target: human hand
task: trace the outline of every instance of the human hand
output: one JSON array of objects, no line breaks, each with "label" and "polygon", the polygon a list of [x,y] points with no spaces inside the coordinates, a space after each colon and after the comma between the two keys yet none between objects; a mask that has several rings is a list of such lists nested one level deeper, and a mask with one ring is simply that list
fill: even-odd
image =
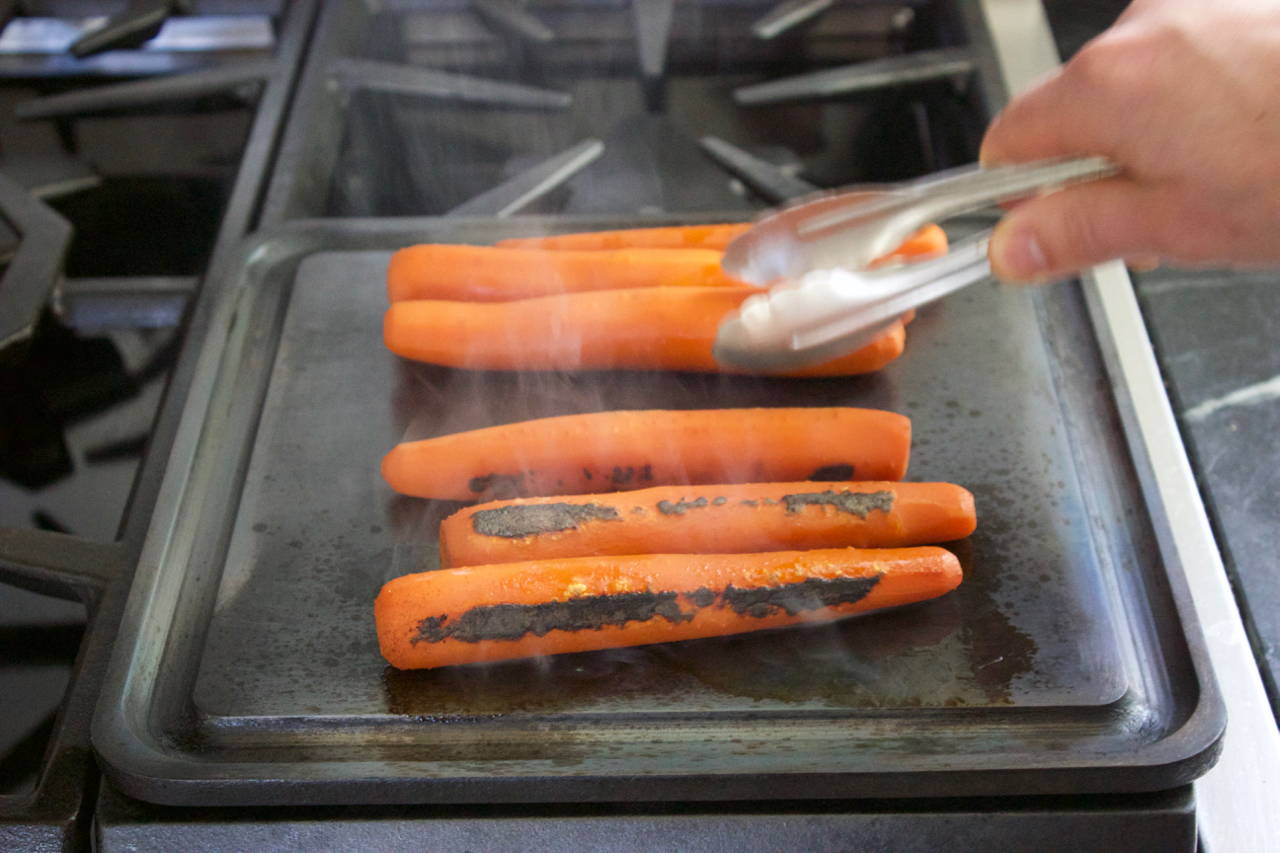
[{"label": "human hand", "polygon": [[981,152],[982,163],[994,164],[1083,155],[1105,155],[1124,169],[1122,176],[1072,187],[1020,203],[1007,212],[992,238],[990,254],[996,276],[1009,281],[1044,282],[1117,257],[1147,266],[1161,259],[1185,265],[1280,266],[1280,2],[1273,0],[1135,0],[1114,26],[1086,45],[1067,64],[1012,101],[989,127]]}]

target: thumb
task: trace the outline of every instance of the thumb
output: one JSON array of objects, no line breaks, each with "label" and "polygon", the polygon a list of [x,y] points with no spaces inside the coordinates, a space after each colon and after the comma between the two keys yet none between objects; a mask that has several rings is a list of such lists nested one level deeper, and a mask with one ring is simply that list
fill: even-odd
[{"label": "thumb", "polygon": [[989,255],[994,273],[1003,281],[1039,284],[1068,276],[1086,268],[1112,259],[1152,254],[1142,231],[1153,216],[1140,188],[1125,179],[1111,179],[1066,189],[1022,202],[1009,211],[997,226],[990,242]]}]

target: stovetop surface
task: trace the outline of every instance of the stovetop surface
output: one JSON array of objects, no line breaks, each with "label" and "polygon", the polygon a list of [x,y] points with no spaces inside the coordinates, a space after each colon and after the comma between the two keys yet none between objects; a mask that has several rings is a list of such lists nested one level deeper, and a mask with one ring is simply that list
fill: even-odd
[{"label": "stovetop surface", "polygon": [[[1259,464],[1259,460],[1276,461],[1280,396],[1274,389],[1280,357],[1280,336],[1274,335],[1277,300],[1274,276],[1227,273],[1186,274],[1163,271],[1138,276],[1136,282],[1153,339],[1224,553],[1244,595],[1245,608],[1274,700],[1280,626],[1276,620],[1276,577],[1280,570],[1273,558],[1280,533],[1273,508],[1280,493],[1275,464]],[[168,810],[129,802],[107,789],[102,798],[103,825],[113,827],[115,849],[128,849],[122,829],[142,820],[144,827],[170,820],[199,829],[222,821],[217,813]],[[1114,16],[1119,3],[1074,3],[1046,2],[1065,55]],[[239,829],[227,833],[249,845],[281,817],[279,812],[243,814]],[[1190,809],[1187,791],[1177,803],[1138,803],[1140,814]],[[329,810],[284,816],[303,822],[321,818],[341,821],[351,816]],[[1001,803],[971,803],[993,815],[1003,809]],[[1124,815],[1124,803],[1098,805],[1113,814]],[[155,829],[134,829],[156,843]],[[73,604],[69,621],[76,624],[79,612]],[[429,809],[414,813],[416,817],[433,815]],[[1104,826],[1093,813],[1094,827]],[[1066,804],[1043,803],[1053,809]]]}]

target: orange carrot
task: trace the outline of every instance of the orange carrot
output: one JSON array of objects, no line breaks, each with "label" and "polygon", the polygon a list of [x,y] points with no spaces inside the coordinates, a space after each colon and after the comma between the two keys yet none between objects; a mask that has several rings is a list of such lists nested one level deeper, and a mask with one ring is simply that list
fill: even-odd
[{"label": "orange carrot", "polygon": [[[664,286],[693,287],[734,287],[743,285],[720,270],[722,244],[713,248],[688,248],[689,242],[711,239],[703,232],[734,236],[746,229],[745,225],[647,229],[566,236],[544,240],[576,238],[585,244],[581,249],[558,244],[535,247],[515,241],[503,241],[497,246],[422,244],[401,249],[394,254],[388,268],[388,294],[391,302],[417,299],[476,301],[506,301],[565,293]],[[946,251],[946,233],[934,224],[921,229],[892,253],[877,261],[876,266]],[[688,242],[682,243],[662,235],[671,233]]]},{"label": "orange carrot", "polygon": [[948,247],[948,239],[944,230],[936,224],[930,224],[921,228],[891,253],[878,259],[872,264],[871,268],[881,267],[892,263],[907,262],[925,257],[945,253]]},{"label": "orange carrot", "polygon": [[410,496],[458,500],[577,494],[636,489],[660,485],[816,480],[900,480],[905,473],[910,450],[910,419],[896,413],[869,409],[833,407],[829,408],[762,408],[675,411],[660,410],[612,411],[545,418],[490,427],[398,444],[382,460],[382,474],[393,490]]},{"label": "orange carrot", "polygon": [[950,483],[842,482],[802,482],[703,486],[664,486],[617,494],[599,494],[573,498],[561,496],[491,502],[464,509],[445,519],[439,527],[440,565],[448,567],[584,556],[666,553],[740,553],[846,547],[869,548],[902,547],[951,541],[971,535],[977,524],[972,494]]},{"label": "orange carrot", "polygon": [[[748,297],[760,291],[750,288],[645,288],[640,289],[581,293],[497,303],[416,300],[394,303],[384,317],[384,342],[391,351],[406,358],[451,367],[496,370],[661,370],[733,373],[743,372],[720,365],[712,354],[719,323]],[[825,363],[780,373],[789,376],[846,376],[878,371],[902,353],[906,337],[901,324],[896,324],[880,337],[862,349]]]},{"label": "orange carrot", "polygon": [[434,571],[397,578],[385,584],[375,602],[375,620],[382,654],[392,665],[402,669],[427,668],[693,639],[823,621],[938,597],[956,587],[962,579],[958,558],[942,548],[921,547],[904,549],[843,549],[724,555],[657,555],[567,558]]},{"label": "orange carrot", "polygon": [[387,275],[390,302],[417,299],[481,301],[504,301],[565,293],[660,286],[697,287],[742,287],[742,283],[726,275],[720,268],[721,252],[699,249],[632,248],[609,251],[545,251],[537,249],[442,244],[424,244],[401,249],[392,256]]},{"label": "orange carrot", "polygon": [[548,250],[610,250],[626,248],[693,248],[723,250],[730,241],[748,229],[751,223],[721,224],[653,227],[577,233],[540,237],[503,239],[494,244],[500,247],[525,248],[538,248]]},{"label": "orange carrot", "polygon": [[[628,248],[692,248],[724,250],[730,242],[749,228],[751,223],[673,226],[576,233],[532,238],[510,238],[498,241],[495,246],[510,248],[538,248],[546,250],[612,250]],[[931,223],[923,227],[892,253],[877,263],[881,264],[946,251],[947,239],[943,229]]]}]

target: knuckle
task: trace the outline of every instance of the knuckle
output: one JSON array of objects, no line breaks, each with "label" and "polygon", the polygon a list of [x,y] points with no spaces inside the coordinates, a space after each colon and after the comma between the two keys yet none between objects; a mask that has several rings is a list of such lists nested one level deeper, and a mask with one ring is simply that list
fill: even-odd
[{"label": "knuckle", "polygon": [[1087,209],[1076,206],[1069,206],[1059,210],[1059,219],[1052,238],[1043,248],[1052,267],[1073,267],[1082,262],[1086,263],[1107,260],[1111,252],[1109,229],[1103,227],[1099,217],[1090,214]]}]

